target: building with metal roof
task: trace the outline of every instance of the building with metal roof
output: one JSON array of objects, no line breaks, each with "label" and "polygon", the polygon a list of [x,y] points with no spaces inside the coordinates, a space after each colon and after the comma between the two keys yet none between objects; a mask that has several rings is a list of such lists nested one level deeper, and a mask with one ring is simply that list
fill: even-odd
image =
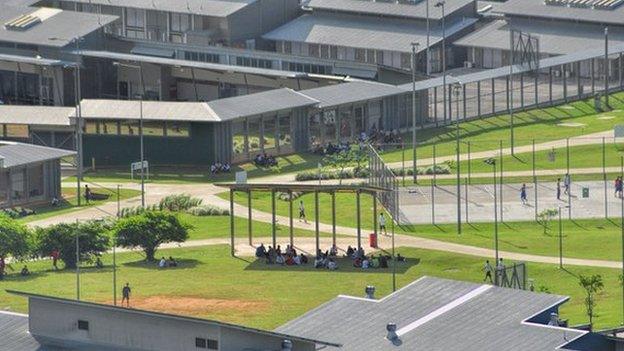
[{"label": "building with metal roof", "polygon": [[328,347],[327,350],[462,350],[484,351],[488,350],[551,351],[561,349],[597,351],[614,349],[614,343],[600,335],[566,327],[558,317],[559,307],[567,301],[567,297],[429,277],[422,277],[416,281],[381,299],[340,296],[280,327],[275,331],[310,338],[328,338],[342,345],[342,347]]},{"label": "building with metal roof", "polygon": [[[275,42],[277,52],[316,57],[326,57],[357,62],[367,62],[407,70],[411,67],[411,44],[416,42],[420,44],[418,49],[420,66],[428,59],[420,57],[428,41],[432,48],[429,54],[430,65],[433,71],[441,71],[439,47],[444,26],[446,33],[446,39],[450,41],[468,31],[476,21],[476,1],[455,1],[447,2],[443,19],[441,9],[431,5],[429,11],[429,21],[426,20],[426,2],[409,3],[348,0],[329,1],[325,0],[311,0],[306,5],[308,13],[264,35],[263,38]],[[452,54],[447,63],[452,64]]]},{"label": "building with metal roof", "polygon": [[36,145],[5,141],[0,141],[0,207],[10,207],[18,205],[22,206],[48,202],[55,198],[61,198],[61,183],[60,160],[66,157],[73,157],[75,152]]},{"label": "building with metal roof", "polygon": [[322,340],[312,339],[216,321],[155,312],[45,296],[13,291],[8,292],[28,299],[29,315],[0,312],[0,330],[3,336],[0,340],[0,349],[13,351],[118,350],[138,351],[143,350],[165,351],[174,350],[247,350],[251,351],[272,350],[289,351],[293,350],[310,351],[325,347],[340,347],[340,344]]}]

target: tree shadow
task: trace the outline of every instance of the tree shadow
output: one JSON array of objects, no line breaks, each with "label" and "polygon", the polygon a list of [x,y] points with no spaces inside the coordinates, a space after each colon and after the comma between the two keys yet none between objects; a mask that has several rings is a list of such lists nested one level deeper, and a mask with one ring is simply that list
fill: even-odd
[{"label": "tree shadow", "polygon": [[153,270],[160,270],[164,271],[177,270],[191,269],[203,264],[199,261],[195,259],[176,259],[177,265],[178,266],[174,267],[159,268],[158,264],[158,260],[152,262],[144,260],[123,263],[123,266],[128,267],[135,268],[139,268]]},{"label": "tree shadow", "polygon": [[25,276],[20,274],[20,271],[16,271],[18,272],[7,274],[5,273],[4,277],[0,282],[0,283],[5,282],[23,282],[33,280],[38,278],[47,276],[49,271],[31,271],[29,275],[25,275]]},{"label": "tree shadow", "polygon": [[[391,274],[393,270],[392,267],[393,262],[388,259],[388,268],[373,268],[365,269],[354,267],[352,258],[340,257],[336,259],[338,266],[337,270],[330,271],[324,268],[314,268],[313,258],[310,258],[310,262],[306,265],[294,266],[271,264],[267,264],[265,259],[256,259],[246,266],[244,270],[253,271],[272,271],[295,272],[299,271],[304,272],[312,272],[345,273],[385,274]],[[411,267],[417,266],[422,261],[418,258],[405,258],[405,261],[401,262],[397,262],[396,271],[397,274],[403,274],[408,271]]]}]

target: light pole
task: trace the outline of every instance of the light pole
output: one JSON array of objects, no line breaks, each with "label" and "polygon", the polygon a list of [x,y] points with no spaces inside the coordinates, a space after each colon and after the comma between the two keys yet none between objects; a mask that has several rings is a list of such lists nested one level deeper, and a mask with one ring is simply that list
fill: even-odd
[{"label": "light pole", "polygon": [[460,172],[460,131],[459,108],[459,99],[463,85],[460,83],[455,83],[453,87],[456,105],[456,177],[457,213],[457,232],[459,236],[461,233],[461,195]]},{"label": "light pole", "polygon": [[145,95],[145,87],[144,83],[142,67],[140,64],[138,65],[127,64],[118,62],[112,62],[116,66],[137,69],[139,72],[140,85],[142,90],[140,96],[139,104],[140,110],[139,132],[140,142],[140,146],[141,180],[141,205],[144,209],[145,205],[145,179],[144,175],[145,171],[144,162],[144,149],[143,126],[143,102]]},{"label": "light pole", "polygon": [[562,217],[561,212],[563,208],[568,208],[568,206],[559,206],[558,209],[558,213],[559,245],[559,268],[563,270],[563,234]]},{"label": "light pole", "polygon": [[445,42],[446,38],[445,31],[445,1],[438,1],[434,7],[441,8],[442,16],[442,60],[443,82],[443,90],[444,98],[443,96],[444,107],[443,112],[444,110],[444,121],[446,124],[447,108],[447,97],[446,74],[446,57]]},{"label": "light pole", "polygon": [[417,184],[417,151],[416,128],[416,111],[417,113],[416,104],[416,69],[417,71],[416,56],[418,49],[419,43],[411,43],[412,49],[412,92],[412,135],[413,157],[413,182]]},{"label": "light pole", "polygon": [[494,205],[494,226],[495,248],[495,262],[498,263],[499,257],[498,232],[498,220],[497,197],[497,192],[496,188],[497,186],[496,182],[497,178],[496,171],[496,161],[494,158],[490,158],[483,161],[487,164],[492,166],[493,173]]},{"label": "light pole", "polygon": [[605,61],[604,65],[605,71],[605,105],[608,110],[609,108],[609,69],[610,67],[608,53],[609,46],[608,41],[608,27],[605,27],[604,31],[605,41],[605,51],[604,49]]},{"label": "light pole", "polygon": [[426,72],[427,76],[430,76],[431,72],[430,65],[430,27],[429,8],[429,4],[430,0],[426,0]]},{"label": "light pole", "polygon": [[80,42],[85,39],[81,37],[76,37],[69,39],[56,37],[52,37],[48,40],[55,41],[68,41],[75,44],[76,50],[75,56],[76,58],[74,69],[74,93],[75,103],[76,125],[76,140],[77,162],[77,206],[81,207],[81,181],[83,177],[83,147],[82,143],[83,123],[81,112],[81,73],[79,57],[80,53]]}]

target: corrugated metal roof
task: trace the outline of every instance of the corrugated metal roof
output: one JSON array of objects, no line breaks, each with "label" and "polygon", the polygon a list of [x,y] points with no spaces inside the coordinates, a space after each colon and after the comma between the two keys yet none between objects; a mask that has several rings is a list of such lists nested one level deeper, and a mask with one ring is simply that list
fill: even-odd
[{"label": "corrugated metal roof", "polygon": [[[481,289],[479,284],[425,277],[378,301],[347,297],[339,297],[280,327],[276,331],[313,338],[329,338],[344,345],[340,350],[424,350],[527,351],[551,351],[586,333],[576,330],[533,325],[523,322],[533,316],[565,302],[567,297],[502,288]],[[396,346],[386,338],[386,323],[395,323],[399,331],[406,326],[406,333],[400,336],[401,346]],[[451,305],[471,293],[480,288],[480,293],[458,305]],[[423,323],[411,325],[417,321]]]},{"label": "corrugated metal roof", "polygon": [[[103,15],[70,11],[62,11],[25,30],[12,30],[8,29],[4,26],[0,26],[0,41],[36,45],[59,47],[63,47],[69,44],[72,38],[85,36],[101,28],[117,19],[117,16]],[[25,14],[29,14],[38,10],[32,7],[3,5],[0,14],[0,23],[5,23]]]},{"label": "corrugated metal roof", "polygon": [[[559,22],[515,19],[510,23],[505,20],[497,20],[472,33],[467,35],[452,44],[462,46],[509,50],[510,44],[510,27],[534,35],[539,38],[539,47],[541,52],[555,55],[568,54],[590,49],[597,49],[604,48],[604,27],[596,25],[578,24]],[[612,28],[609,32],[610,45],[624,44],[624,29]]]},{"label": "corrugated metal roof", "polygon": [[[319,13],[304,15],[264,35],[264,39],[342,46],[347,47],[362,48],[410,53],[412,42],[421,42],[420,51],[425,50],[426,34],[426,27],[424,23],[386,18],[382,20],[374,17]],[[464,18],[459,23],[447,24],[446,33],[449,36],[475,23],[477,19],[469,18]],[[430,42],[432,46],[442,40],[440,28],[431,31]]]},{"label": "corrugated metal roof", "polygon": [[203,15],[215,17],[226,17],[256,2],[256,0],[163,0],[67,0],[72,2],[107,5],[110,6],[136,8],[169,12],[194,14],[199,15]]},{"label": "corrugated metal roof", "polygon": [[25,165],[33,163],[57,159],[68,156],[72,156],[76,154],[74,151],[70,151],[31,144],[4,141],[0,141],[0,157],[4,159],[4,163],[3,168],[8,168]]},{"label": "corrugated metal roof", "polygon": [[40,345],[28,332],[28,316],[24,315],[21,315],[0,311],[0,331],[2,336],[0,338],[0,350],[21,351],[44,351],[48,350]]},{"label": "corrugated metal roof", "polygon": [[20,55],[6,54],[0,53],[0,61],[12,62],[32,64],[36,65],[45,66],[74,66],[77,64],[74,62],[65,61],[54,59],[48,59],[40,57],[33,57]]},{"label": "corrugated metal roof", "polygon": [[[142,106],[144,120],[175,121],[200,122],[217,122],[221,119],[208,107],[207,103],[199,102],[177,102],[155,101],[143,101]],[[81,101],[81,117],[88,119],[140,119],[141,111],[141,102],[137,100],[117,100],[95,99],[86,99]]]},{"label": "corrugated metal roof", "polygon": [[337,106],[344,104],[358,102],[373,99],[378,99],[389,96],[404,93],[404,90],[393,85],[379,83],[360,81],[352,82],[310,89],[301,91],[301,93],[318,101],[321,108]]},{"label": "corrugated metal roof", "polygon": [[84,56],[91,57],[105,58],[114,60],[138,62],[142,62],[172,66],[189,67],[200,69],[205,69],[219,72],[248,74],[252,74],[280,78],[304,78],[308,76],[305,72],[294,72],[259,68],[221,64],[201,62],[177,59],[121,53],[105,51],[82,50],[73,52]]},{"label": "corrugated metal roof", "polygon": [[[426,10],[427,0],[423,1],[419,1],[415,4],[362,0],[310,0],[306,5],[311,8],[345,12],[360,13],[401,17],[427,19]],[[447,16],[471,3],[475,4],[475,0],[446,0],[445,7],[446,16]],[[434,2],[429,0],[429,19],[438,20],[442,18],[441,13],[438,9],[434,8]]]},{"label": "corrugated metal roof", "polygon": [[551,5],[546,5],[543,0],[509,0],[496,7],[495,11],[501,13],[508,15],[527,16],[545,18],[571,20],[581,22],[610,23],[618,25],[622,25],[622,18],[624,18],[624,5],[611,10],[606,10],[586,8]]},{"label": "corrugated metal roof", "polygon": [[71,107],[37,106],[11,105],[0,105],[0,123],[13,124],[43,125],[56,126],[69,126],[70,124],[69,116],[73,114],[76,108]]},{"label": "corrugated metal roof", "polygon": [[270,112],[275,112],[283,110],[314,105],[318,104],[317,100],[308,96],[302,92],[297,92],[291,89],[285,88],[252,94],[211,101],[207,103],[210,110],[221,120],[229,120],[248,116],[252,116]]}]

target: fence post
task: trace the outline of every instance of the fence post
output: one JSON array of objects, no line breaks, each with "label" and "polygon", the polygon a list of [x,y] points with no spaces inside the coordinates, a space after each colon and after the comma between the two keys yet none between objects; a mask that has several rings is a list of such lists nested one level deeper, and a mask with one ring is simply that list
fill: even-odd
[{"label": "fence post", "polygon": [[503,196],[504,198],[503,191],[503,174],[504,170],[503,163],[503,141],[499,139],[499,146],[500,168],[500,183],[499,187],[500,191],[500,219],[501,223],[502,223],[504,219],[503,214]]},{"label": "fence post", "polygon": [[465,178],[465,216],[465,220],[468,225],[469,221],[469,214],[468,210],[469,204],[468,195],[469,197],[468,188],[468,178]]},{"label": "fence post", "polygon": [[566,168],[570,181],[569,180],[568,197],[568,210],[569,218],[571,221],[572,214],[571,193],[572,183],[572,179],[570,173],[570,167],[569,138],[566,138]]},{"label": "fence post", "polygon": [[607,189],[607,185],[606,164],[606,148],[605,137],[603,137],[602,140],[602,167],[603,171],[604,193],[604,207],[605,219],[608,219],[608,206]]},{"label": "fence post", "polygon": [[435,198],[436,176],[436,167],[437,169],[436,160],[436,145],[434,141],[432,152],[433,154],[433,179],[431,182],[431,192],[432,214],[432,224],[435,224]]},{"label": "fence post", "polygon": [[538,217],[538,191],[537,186],[538,186],[536,174],[536,164],[535,143],[535,139],[533,139],[532,142],[532,171],[534,186],[534,198],[535,220],[537,223]]},{"label": "fence post", "polygon": [[468,155],[468,181],[471,185],[471,142],[469,141],[467,141]]}]

